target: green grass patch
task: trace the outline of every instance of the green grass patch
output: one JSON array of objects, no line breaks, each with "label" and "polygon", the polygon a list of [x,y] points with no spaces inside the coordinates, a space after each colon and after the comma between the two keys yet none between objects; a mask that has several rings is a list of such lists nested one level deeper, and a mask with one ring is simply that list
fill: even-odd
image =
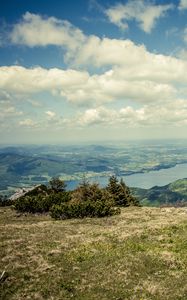
[{"label": "green grass patch", "polygon": [[75,219],[62,221],[52,221],[48,215],[19,215],[9,208],[0,208],[0,227],[1,237],[0,250],[1,272],[7,271],[0,283],[1,300],[32,299],[76,299],[81,300],[104,299],[124,299],[183,300],[187,299],[186,279],[187,275],[187,232],[186,209],[178,209],[136,208],[130,208],[122,209],[122,214],[108,218],[96,219],[87,218],[80,220]]}]

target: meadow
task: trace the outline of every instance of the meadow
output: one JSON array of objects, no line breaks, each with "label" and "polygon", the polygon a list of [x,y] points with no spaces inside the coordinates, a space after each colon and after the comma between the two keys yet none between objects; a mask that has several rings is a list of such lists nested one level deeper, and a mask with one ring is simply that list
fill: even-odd
[{"label": "meadow", "polygon": [[8,300],[33,299],[37,300],[44,299],[70,299],[85,300],[89,299],[148,300],[187,300],[187,287],[186,283],[187,273],[187,208],[159,208],[137,207],[122,208],[122,214],[111,217],[75,219],[60,221],[54,221],[46,214],[41,215],[21,214],[10,208],[0,208],[0,268],[1,274],[0,287],[1,299]]}]

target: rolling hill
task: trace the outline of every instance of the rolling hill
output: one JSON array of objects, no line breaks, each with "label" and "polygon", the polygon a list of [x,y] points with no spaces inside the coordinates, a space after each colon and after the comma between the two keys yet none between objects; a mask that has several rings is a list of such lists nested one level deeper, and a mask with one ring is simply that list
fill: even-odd
[{"label": "rolling hill", "polygon": [[154,206],[158,206],[167,204],[171,204],[175,205],[180,202],[187,205],[187,178],[183,179],[181,179],[164,186],[155,186],[149,189],[131,188],[134,195],[139,198],[140,201],[142,205]]}]

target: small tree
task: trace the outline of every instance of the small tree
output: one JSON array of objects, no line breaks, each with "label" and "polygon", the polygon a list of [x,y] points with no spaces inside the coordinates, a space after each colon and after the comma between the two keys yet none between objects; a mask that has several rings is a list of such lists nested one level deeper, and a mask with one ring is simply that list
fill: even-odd
[{"label": "small tree", "polygon": [[138,205],[138,200],[137,200],[131,195],[129,187],[128,188],[122,179],[121,179],[120,183],[115,175],[114,177],[114,175],[109,178],[109,182],[107,188],[106,188],[108,192],[112,195],[116,205],[121,206]]},{"label": "small tree", "polygon": [[127,202],[128,205],[137,206],[139,206],[140,205],[138,199],[131,194],[130,189],[125,183],[122,178],[120,181],[120,185],[123,191],[123,192],[125,195]]},{"label": "small tree", "polygon": [[119,194],[120,190],[120,187],[117,177],[114,175],[109,178],[109,182],[107,188],[107,189],[112,195],[116,195]]},{"label": "small tree", "polygon": [[66,188],[66,186],[65,182],[58,177],[53,177],[49,182],[50,187],[53,191],[57,193],[60,192],[65,192]]}]

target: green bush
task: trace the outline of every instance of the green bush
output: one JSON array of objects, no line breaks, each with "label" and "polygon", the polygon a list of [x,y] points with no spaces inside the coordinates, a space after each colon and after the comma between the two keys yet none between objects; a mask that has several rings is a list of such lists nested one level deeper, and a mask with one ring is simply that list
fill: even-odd
[{"label": "green bush", "polygon": [[40,199],[40,197],[30,196],[24,196],[26,197],[19,198],[16,200],[15,201],[14,206],[17,211],[24,212],[34,213],[37,212],[42,212],[41,207],[40,207],[38,199]]},{"label": "green bush", "polygon": [[60,192],[58,193],[45,196],[42,194],[37,195],[39,196],[25,196],[15,200],[14,205],[16,210],[22,212],[36,213],[40,213],[49,212],[50,209],[54,204],[59,205],[62,203],[66,203],[66,202],[70,201],[71,197],[71,193],[69,192]]},{"label": "green bush", "polygon": [[0,207],[4,207],[13,205],[13,201],[11,200],[6,196],[4,196],[0,195]]},{"label": "green bush", "polygon": [[121,206],[138,205],[138,201],[131,195],[130,190],[123,181],[119,182],[115,176],[111,176],[108,186],[104,189],[99,187],[97,183],[90,184],[85,178],[82,182],[74,191],[70,192],[65,191],[65,183],[58,178],[53,178],[50,182],[49,188],[42,186],[38,187],[28,195],[18,199],[15,202],[15,209],[21,212],[38,213],[50,212],[51,216],[56,219],[82,218],[85,217],[102,217],[120,213],[120,209],[114,206]]},{"label": "green bush", "polygon": [[105,200],[99,200],[93,201],[87,200],[89,201],[83,201],[75,203],[69,203],[58,205],[53,205],[50,211],[50,215],[55,219],[65,219],[74,218],[93,217],[102,217],[109,216],[120,213],[120,209],[113,206],[113,202]]},{"label": "green bush", "polygon": [[56,219],[80,218],[87,217],[100,217],[109,216],[120,212],[120,210],[114,207],[114,201],[110,194],[105,189],[101,189],[97,183],[91,184],[88,181],[84,180],[72,193],[72,197],[70,201],[61,205],[54,205],[51,209],[51,216]]},{"label": "green bush", "polygon": [[113,198],[109,192],[105,189],[100,188],[98,184],[91,184],[86,181],[84,181],[79,187],[72,192],[69,192],[51,189],[47,191],[42,189],[38,195],[34,194],[28,195],[20,198],[16,200],[14,205],[16,210],[21,212],[38,213],[50,212],[51,216],[56,219],[82,218],[85,217],[100,217],[109,216],[120,212],[119,208],[114,207],[115,203]]}]

